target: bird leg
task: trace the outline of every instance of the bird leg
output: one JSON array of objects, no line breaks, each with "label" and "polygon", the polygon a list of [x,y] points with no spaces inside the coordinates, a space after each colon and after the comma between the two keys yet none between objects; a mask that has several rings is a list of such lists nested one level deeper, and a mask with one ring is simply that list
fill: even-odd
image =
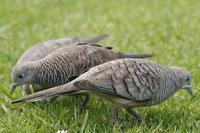
[{"label": "bird leg", "polygon": [[128,113],[135,117],[137,122],[139,121],[143,121],[145,119],[143,117],[133,110],[132,109],[130,106],[126,106],[125,108]]},{"label": "bird leg", "polygon": [[84,100],[83,97],[81,98],[82,100],[80,104],[80,109],[82,113],[86,108],[87,103],[89,102],[90,98],[89,94],[84,93],[86,94],[82,94],[80,95],[84,96]]},{"label": "bird leg", "polygon": [[26,84],[22,86],[24,91],[26,95],[28,95],[32,93],[31,90],[30,86],[28,85],[30,84]]},{"label": "bird leg", "polygon": [[118,120],[118,108],[121,106],[119,104],[115,103],[112,105],[112,116],[111,121],[112,123],[116,123]]}]

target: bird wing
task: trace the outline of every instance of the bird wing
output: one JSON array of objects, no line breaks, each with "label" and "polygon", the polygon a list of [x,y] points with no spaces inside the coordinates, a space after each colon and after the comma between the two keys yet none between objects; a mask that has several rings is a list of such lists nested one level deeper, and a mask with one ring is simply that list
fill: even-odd
[{"label": "bird wing", "polygon": [[[141,68],[142,66],[135,67],[130,64],[121,63],[121,66],[117,68],[116,69],[117,65],[111,69],[107,68],[107,70],[100,70],[102,71],[96,73],[96,79],[94,80],[81,80],[74,83],[74,86],[84,90],[89,90],[100,93],[105,94],[107,94],[115,97],[119,97],[136,101],[140,102],[142,101],[146,101],[152,99],[152,97],[154,97],[160,86],[160,80],[161,80],[159,75],[155,73],[154,72],[153,74],[151,69]],[[142,69],[146,69],[142,71],[141,72]],[[108,74],[111,73],[110,75]]]},{"label": "bird wing", "polygon": [[89,38],[81,41],[79,42],[92,43],[97,43],[103,40],[109,36],[107,34],[103,34],[101,35],[100,35],[92,37]]}]

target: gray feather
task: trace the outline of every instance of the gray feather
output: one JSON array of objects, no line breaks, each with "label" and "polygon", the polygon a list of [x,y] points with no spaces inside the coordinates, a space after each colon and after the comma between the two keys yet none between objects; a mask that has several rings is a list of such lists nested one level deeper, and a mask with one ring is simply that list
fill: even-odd
[{"label": "gray feather", "polygon": [[[188,81],[188,76],[191,80],[191,73],[181,68],[176,68],[176,69],[163,66],[158,64],[151,61],[144,60],[140,59],[130,59],[120,59],[112,61],[93,67],[83,74],[74,80],[67,84],[48,90],[33,94],[29,96],[29,100],[51,97],[66,94],[68,94],[69,86],[73,86],[74,92],[79,93],[89,93],[91,92],[106,98],[111,101],[116,103],[129,105],[130,106],[148,106],[157,104],[165,100],[172,95],[179,89],[185,86],[190,86],[192,82]],[[26,96],[24,99],[23,102],[26,101]],[[36,95],[38,94],[45,94],[43,95]],[[18,102],[22,101],[17,100]]]},{"label": "gray feather", "polygon": [[[21,64],[22,62],[35,61],[42,59],[51,53],[52,53],[56,50],[60,48],[64,47],[71,44],[80,44],[80,42],[87,44],[90,43],[96,43],[108,37],[108,35],[104,34],[103,35],[95,36],[81,41],[79,38],[80,37],[75,37],[71,39],[72,38],[66,38],[55,40],[49,40],[35,45],[24,52],[24,53],[19,59],[17,63],[17,64]],[[23,88],[27,95],[31,93],[29,86],[29,84],[25,84],[24,86],[23,84]],[[35,92],[39,91],[42,89],[46,89],[41,87],[43,86],[37,85],[32,85],[36,87],[34,88]]]},{"label": "gray feather", "polygon": [[109,36],[110,35],[104,34],[97,36],[86,39],[81,41],[81,42],[90,43],[88,44],[93,43],[97,43],[103,40]]},{"label": "gray feather", "polygon": [[[15,81],[19,80],[21,85],[22,84],[37,84],[41,86],[45,89],[67,83],[70,81],[71,77],[76,77],[80,75],[86,71],[90,68],[103,63],[113,60],[117,59],[124,58],[126,54],[121,53],[117,52],[113,52],[112,50],[94,45],[79,45],[79,43],[77,43],[77,45],[72,44],[61,48],[52,53],[48,55],[44,58],[40,60],[28,62],[24,62],[16,65],[13,70],[12,73],[13,80]],[[25,78],[21,79],[17,78],[20,74],[25,76]],[[136,56],[143,58],[143,53],[141,56]],[[135,58],[135,55],[131,57]]]},{"label": "gray feather", "polygon": [[25,61],[35,61],[41,59],[45,57],[49,54],[60,48],[68,45],[73,43],[76,44],[82,42],[87,44],[88,43],[96,43],[100,41],[101,41],[107,37],[109,36],[105,34],[102,35],[96,36],[95,36],[81,41],[79,37],[70,38],[66,38],[54,40],[48,40],[41,43],[37,44],[25,51],[23,55],[19,58],[18,63]]},{"label": "gray feather", "polygon": [[[78,89],[77,89],[70,84],[68,84],[67,88],[65,85],[64,87],[66,88],[62,88],[62,86],[60,86],[50,89],[38,92],[39,93],[34,93],[23,98],[22,98],[12,101],[12,104],[23,102],[34,102],[44,100],[50,97],[53,98],[51,97],[55,97],[60,96],[65,94],[65,95],[69,94],[67,95],[73,94],[79,91],[79,92],[82,90]],[[59,91],[59,93],[56,92]]]}]

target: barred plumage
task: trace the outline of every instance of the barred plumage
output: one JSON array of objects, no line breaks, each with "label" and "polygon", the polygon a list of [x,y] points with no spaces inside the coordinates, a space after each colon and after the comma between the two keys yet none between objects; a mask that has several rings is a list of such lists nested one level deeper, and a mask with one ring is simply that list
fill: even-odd
[{"label": "barred plumage", "polygon": [[[48,56],[42,60],[37,63],[44,67],[40,67],[42,68],[36,70],[37,79],[44,78],[48,80],[46,81],[42,80],[43,82],[39,83],[43,85],[49,85],[46,87],[51,87],[64,84],[67,83],[68,79],[73,76],[78,76],[90,68],[97,65],[108,61],[111,60],[119,58],[123,58],[123,54],[115,53],[107,49],[100,47],[93,46],[89,45],[79,45],[81,46],[76,45],[72,45],[68,47],[65,47]],[[50,74],[44,76],[39,74],[43,73]],[[51,81],[47,79],[52,79]],[[37,82],[36,80],[37,84],[39,81]]]},{"label": "barred plumage", "polygon": [[101,35],[93,37],[83,40],[82,41],[79,37],[69,38],[65,38],[54,40],[48,40],[37,44],[32,47],[31,47],[25,51],[21,57],[19,59],[17,63],[25,62],[30,61],[35,61],[41,59],[45,57],[50,53],[54,52],[55,50],[66,46],[70,44],[76,44],[81,42],[90,43],[96,43],[106,38],[109,35]]},{"label": "barred plumage", "polygon": [[[132,57],[133,58],[138,57],[142,58],[146,57],[150,57],[153,55],[140,54],[142,55],[129,54],[125,54],[117,52],[113,52],[113,51],[107,48],[102,47],[96,44],[79,43],[76,45],[72,44],[57,50],[54,52],[48,55],[44,58],[40,60],[37,61],[27,62],[22,63],[15,66],[12,72],[12,76],[14,83],[18,85],[27,84],[36,84],[42,86],[42,88],[40,87],[40,90],[35,90],[36,92],[41,90],[41,89],[45,89],[56,86],[64,84],[68,82],[72,79],[79,76],[90,68],[94,66],[98,65],[111,60],[128,57]],[[19,76],[23,76],[23,78],[19,78]],[[28,70],[29,74],[26,74]]]},{"label": "barred plumage", "polygon": [[[24,52],[24,53],[19,59],[17,63],[17,65],[19,65],[25,62],[36,61],[42,59],[48,55],[48,54],[52,53],[56,50],[60,48],[64,47],[71,44],[84,44],[79,42],[92,43],[96,43],[106,38],[109,35],[100,35],[98,36],[92,37],[84,40],[80,40],[78,37],[70,38],[66,38],[54,40],[49,40],[35,45]],[[25,84],[24,86],[23,84],[23,88],[27,95],[31,93],[30,89],[29,84]],[[41,90],[45,88],[44,87],[37,84],[33,84],[34,88],[36,92]],[[11,92],[13,91],[12,89]]]},{"label": "barred plumage", "polygon": [[119,59],[117,60],[111,61],[97,66],[92,68],[88,71],[83,74],[79,77],[72,81],[67,84],[36,93],[26,97],[13,101],[13,103],[28,101],[33,101],[45,99],[51,97],[75,93],[92,93],[96,94],[113,102],[113,121],[117,120],[116,112],[118,107],[122,106],[130,113],[138,119],[142,119],[139,115],[130,108],[134,107],[147,106],[151,106],[162,102],[175,93],[178,89],[182,88],[187,90],[191,94],[193,94],[191,84],[191,73],[186,70],[182,68],[176,67],[165,67],[150,61],[139,59]]}]

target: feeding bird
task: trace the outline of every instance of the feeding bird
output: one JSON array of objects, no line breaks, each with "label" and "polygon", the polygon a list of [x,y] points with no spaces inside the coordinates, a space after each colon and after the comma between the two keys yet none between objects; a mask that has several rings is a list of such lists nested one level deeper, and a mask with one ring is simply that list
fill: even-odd
[{"label": "feeding bird", "polygon": [[[11,75],[13,81],[13,85],[10,91],[12,93],[18,85],[19,86],[29,84],[37,85],[40,86],[38,90],[38,88],[34,88],[34,92],[36,92],[67,83],[76,78],[85,72],[90,68],[108,61],[121,58],[128,58],[126,57],[135,58],[141,58],[150,57],[153,55],[147,54],[127,54],[119,52],[116,52],[112,51],[110,47],[106,48],[103,47],[97,44],[79,43],[76,45],[72,44],[61,48],[43,58],[43,59],[35,61],[23,62],[19,64],[16,65],[13,69]],[[85,98],[87,102],[90,96],[86,96]]]},{"label": "feeding bird", "polygon": [[[96,36],[83,40],[82,41],[79,37],[69,38],[65,38],[54,40],[48,40],[35,45],[26,50],[23,54],[19,59],[17,62],[17,65],[19,65],[23,63],[23,62],[36,61],[42,59],[51,53],[52,53],[58,49],[69,45],[72,44],[82,44],[79,42],[92,43],[96,43],[106,38],[109,35],[103,34],[101,35]],[[31,94],[31,89],[30,84],[24,84],[23,86],[23,90],[24,90],[26,94]],[[41,86],[37,84],[32,84],[32,88],[33,87],[35,91],[42,90],[42,86]],[[11,92],[12,94],[12,91]]]},{"label": "feeding bird", "polygon": [[35,93],[16,100],[12,101],[12,103],[27,102],[33,102],[46,99],[52,97],[56,97],[64,95],[80,94],[85,93],[91,93],[95,94],[112,102],[112,121],[115,122],[118,120],[118,111],[119,107],[123,107],[133,116],[138,120],[142,120],[142,117],[136,112],[134,110],[135,107],[152,106],[160,103],[164,101],[174,94],[177,90],[183,89],[187,91],[193,96],[193,92],[191,83],[192,77],[190,72],[180,67],[168,67],[158,64],[154,62],[142,59],[135,59],[125,58],[123,59],[119,59],[112,61],[107,62],[91,68],[86,72],[70,82],[64,85],[59,86],[46,90]]}]

